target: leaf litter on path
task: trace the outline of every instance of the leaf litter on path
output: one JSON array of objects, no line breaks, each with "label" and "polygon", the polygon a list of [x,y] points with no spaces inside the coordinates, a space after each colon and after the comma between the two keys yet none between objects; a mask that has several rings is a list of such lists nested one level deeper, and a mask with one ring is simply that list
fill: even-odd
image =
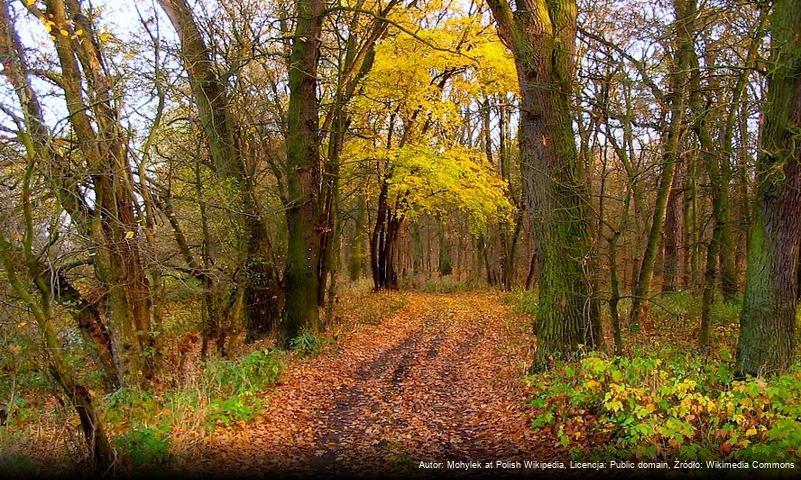
[{"label": "leaf litter on path", "polygon": [[553,460],[560,452],[550,439],[540,437],[532,430],[520,365],[526,361],[527,341],[512,341],[511,335],[520,335],[509,323],[525,321],[514,318],[497,293],[410,294],[405,306],[380,323],[362,325],[322,355],[292,362],[279,383],[264,392],[265,410],[253,421],[216,432],[203,441],[204,445],[185,461],[193,468],[212,473],[315,473],[320,474],[417,472],[419,461],[476,460]]}]

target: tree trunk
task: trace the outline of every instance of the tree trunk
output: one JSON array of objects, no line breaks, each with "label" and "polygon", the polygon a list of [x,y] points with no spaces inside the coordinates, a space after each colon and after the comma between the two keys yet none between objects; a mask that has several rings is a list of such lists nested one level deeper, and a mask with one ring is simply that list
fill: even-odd
[{"label": "tree trunk", "polygon": [[87,340],[98,364],[102,368],[107,390],[112,391],[121,387],[124,382],[121,371],[117,367],[118,360],[113,345],[113,340],[110,332],[102,317],[101,312],[96,303],[88,300],[70,283],[63,271],[58,271],[55,275],[46,268],[44,276],[51,282],[56,281],[50,287],[57,301],[68,306],[73,310],[73,315],[77,321],[79,329]]},{"label": "tree trunk", "polygon": [[751,220],[751,203],[750,198],[751,194],[750,181],[748,173],[750,157],[748,149],[748,141],[749,137],[748,128],[748,119],[749,113],[748,102],[744,102],[738,113],[738,126],[740,142],[736,165],[739,200],[738,204],[739,210],[739,223],[738,227],[739,235],[736,260],[736,269],[738,273],[738,278],[742,278],[744,271],[744,260],[747,255],[747,249]]},{"label": "tree trunk", "polygon": [[388,188],[389,184],[384,180],[378,201],[378,213],[374,230],[371,239],[371,267],[375,290],[393,290],[398,288],[397,277],[394,262],[395,247],[402,220],[394,215],[387,202]]},{"label": "tree trunk", "polygon": [[[25,147],[40,158],[54,174],[47,178],[55,196],[87,243],[86,248],[94,254],[95,275],[104,288],[104,296],[124,378],[134,384],[154,375],[156,351],[150,324],[152,312],[149,278],[137,233],[140,229],[136,209],[133,177],[129,163],[126,130],[122,125],[113,91],[113,80],[108,77],[90,18],[77,1],[47,0],[43,11],[26,2],[25,7],[41,21],[52,25],[54,31],[69,33],[50,36],[61,68],[59,86],[63,91],[74,140],[80,153],[78,170],[87,171],[86,191],[72,180],[71,163],[75,157],[65,158],[53,148],[40,106],[30,85],[27,63],[16,33],[8,22],[7,7],[3,16],[3,50],[10,54],[10,61],[5,63],[4,73],[14,86],[24,113],[29,141]],[[85,41],[73,42],[70,37],[78,30],[85,32]]]},{"label": "tree trunk", "polygon": [[445,221],[441,219],[439,226],[439,233],[438,237],[439,243],[439,257],[438,268],[440,276],[449,276],[453,271],[451,252],[451,244]]},{"label": "tree trunk", "polygon": [[662,292],[674,292],[677,288],[677,281],[679,262],[679,243],[682,235],[681,230],[681,200],[682,194],[680,183],[682,182],[681,175],[674,175],[673,185],[669,196],[665,221],[664,232],[665,243],[664,248],[664,259]]},{"label": "tree trunk", "polygon": [[244,310],[246,333],[245,342],[253,341],[263,338],[272,332],[281,317],[281,311],[283,294],[277,268],[273,256],[273,251],[266,228],[260,215],[257,213],[248,219],[246,261],[245,269]]},{"label": "tree trunk", "polygon": [[537,285],[538,275],[537,268],[538,262],[538,258],[536,246],[533,247],[530,259],[529,264],[528,272],[526,277],[525,286],[525,290],[531,290]]},{"label": "tree trunk", "polygon": [[325,4],[322,0],[296,0],[297,20],[289,62],[289,87],[290,95],[287,113],[286,161],[287,167],[287,220],[288,230],[287,261],[285,279],[285,314],[280,336],[282,344],[287,346],[289,341],[304,330],[319,331],[319,315],[317,298],[320,237],[320,211],[319,200],[320,166],[318,122],[317,77],[321,31]]},{"label": "tree trunk", "polygon": [[360,279],[363,275],[363,268],[365,257],[365,240],[367,220],[367,211],[364,194],[358,193],[355,218],[354,233],[351,242],[351,251],[349,267],[350,278],[352,282]]},{"label": "tree trunk", "polygon": [[556,1],[528,11],[528,4],[517,3],[518,11],[514,13],[506,0],[489,0],[502,39],[511,49],[515,60],[522,97],[520,151],[524,190],[529,206],[538,254],[539,299],[536,317],[537,351],[532,370],[541,370],[549,367],[555,359],[572,359],[579,353],[579,343],[593,349],[592,322],[587,313],[591,300],[587,267],[590,254],[590,242],[585,207],[588,197],[581,163],[577,153],[572,123],[571,100],[574,79],[575,45],[577,7],[574,1]]},{"label": "tree trunk", "polygon": [[798,279],[797,272],[801,234],[801,158],[801,149],[796,147],[801,120],[801,0],[777,0],[770,22],[771,53],[767,92],[763,113],[764,120],[757,163],[757,189],[748,248],[748,260],[743,308],[740,319],[740,335],[737,351],[737,374],[770,375],[786,371],[791,364],[794,353]]},{"label": "tree trunk", "polygon": [[241,279],[244,284],[246,341],[253,341],[264,337],[277,324],[281,314],[282,293],[277,267],[274,262],[272,245],[257,202],[254,184],[235,137],[235,121],[229,107],[227,87],[216,73],[211,54],[193,17],[191,9],[185,0],[158,0],[178,34],[181,44],[181,57],[188,75],[199,117],[216,175],[221,179],[230,181],[240,202],[241,214],[238,219],[238,247],[243,270]]},{"label": "tree trunk", "polygon": [[[731,300],[737,294],[737,281],[734,260],[734,247],[729,209],[729,188],[728,159],[721,159],[718,154],[719,146],[712,137],[707,120],[707,108],[703,96],[700,78],[701,74],[697,55],[694,48],[691,53],[690,106],[692,113],[692,127],[701,147],[701,157],[709,179],[715,223],[713,237],[707,249],[712,250],[715,257],[711,258],[708,252],[704,280],[704,300],[713,301],[717,266],[709,263],[721,263],[720,276],[722,291],[726,300]],[[701,342],[703,346],[708,336],[702,327]],[[702,308],[702,325],[706,325],[708,330],[708,318],[703,318],[704,308]],[[708,294],[707,289],[712,287],[712,292]],[[711,304],[706,306],[707,314]],[[711,287],[707,282],[712,282]]]}]

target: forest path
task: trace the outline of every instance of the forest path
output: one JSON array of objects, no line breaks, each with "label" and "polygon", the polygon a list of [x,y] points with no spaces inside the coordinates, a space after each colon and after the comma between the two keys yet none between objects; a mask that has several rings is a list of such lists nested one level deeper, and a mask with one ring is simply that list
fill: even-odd
[{"label": "forest path", "polygon": [[202,464],[242,472],[296,471],[309,473],[384,472],[418,471],[418,461],[536,459],[542,460],[554,456],[552,442],[535,437],[524,402],[523,367],[526,358],[525,321],[513,315],[498,293],[437,294],[405,293],[405,306],[377,324],[363,324],[322,355],[292,362],[279,383],[265,392],[266,409],[256,420],[213,436],[204,447]]}]

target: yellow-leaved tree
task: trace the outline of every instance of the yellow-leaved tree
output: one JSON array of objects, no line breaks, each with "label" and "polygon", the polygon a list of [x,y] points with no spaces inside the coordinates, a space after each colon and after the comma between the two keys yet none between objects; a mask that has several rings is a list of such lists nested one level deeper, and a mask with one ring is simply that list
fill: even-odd
[{"label": "yellow-leaved tree", "polygon": [[[364,134],[347,140],[343,154],[351,175],[377,179],[366,184],[378,198],[374,225],[370,237],[370,258],[375,289],[397,289],[397,277],[393,263],[397,238],[404,220],[415,221],[423,214],[438,216],[449,210],[457,210],[465,214],[471,233],[477,234],[489,224],[510,224],[514,208],[508,199],[506,182],[500,178],[482,149],[464,134],[464,116],[477,109],[476,98],[492,95],[516,95],[517,82],[513,59],[508,51],[500,42],[494,29],[483,24],[481,17],[456,11],[428,28],[405,31],[393,31],[375,47],[375,62],[352,109],[353,129]],[[407,11],[398,12],[398,26],[426,23],[412,16],[426,13]]]}]

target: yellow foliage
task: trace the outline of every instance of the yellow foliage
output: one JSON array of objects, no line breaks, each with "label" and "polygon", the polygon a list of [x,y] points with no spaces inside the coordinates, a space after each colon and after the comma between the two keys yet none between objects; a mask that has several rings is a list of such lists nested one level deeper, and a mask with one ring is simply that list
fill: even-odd
[{"label": "yellow foliage", "polygon": [[422,213],[440,215],[451,209],[456,209],[465,214],[472,232],[478,232],[491,223],[507,224],[511,222],[513,207],[505,194],[507,186],[494,172],[482,153],[478,150],[459,146],[434,148],[430,146],[417,144],[395,149],[370,149],[358,142],[351,142],[343,154],[353,160],[375,160],[387,163],[392,173],[389,179],[388,200],[396,214],[413,221]]}]

